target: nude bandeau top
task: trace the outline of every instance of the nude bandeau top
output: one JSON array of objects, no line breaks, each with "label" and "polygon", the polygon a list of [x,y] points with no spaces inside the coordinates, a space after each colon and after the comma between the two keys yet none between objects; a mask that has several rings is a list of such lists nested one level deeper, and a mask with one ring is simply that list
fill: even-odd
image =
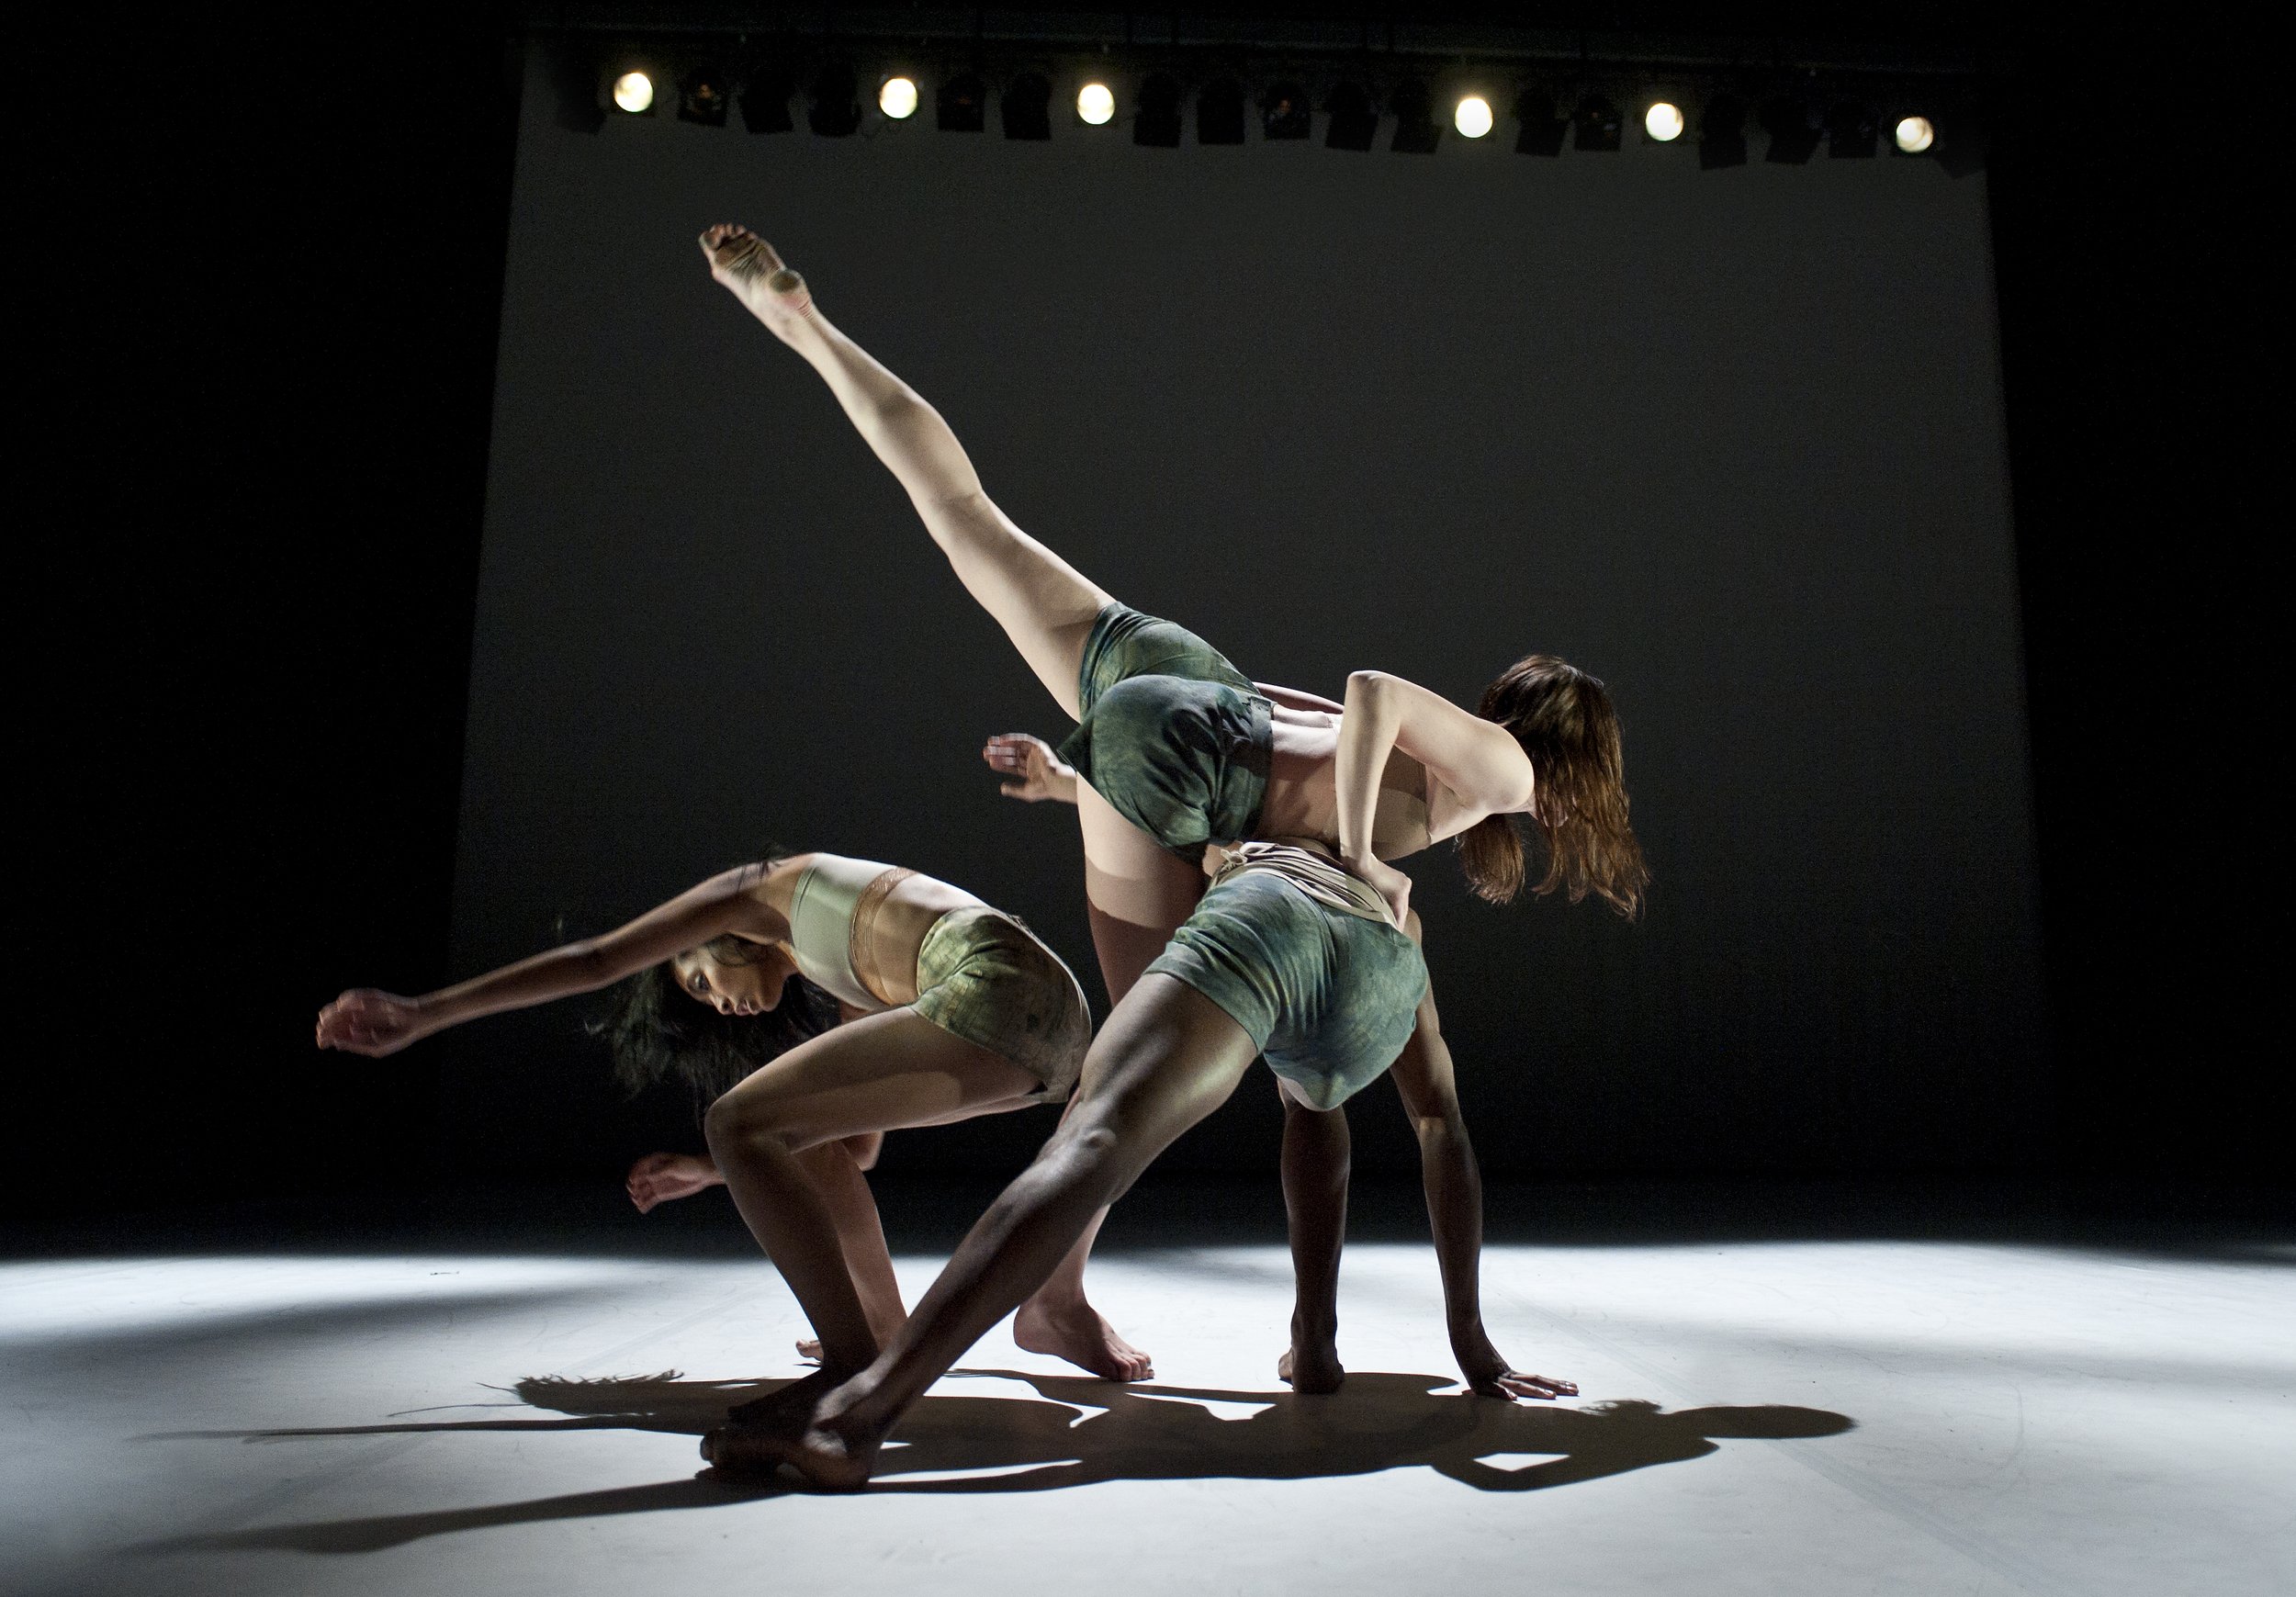
[{"label": "nude bandeau top", "polygon": [[846,1004],[871,1011],[887,1007],[886,1000],[870,990],[857,972],[853,946],[857,927],[866,923],[865,907],[870,909],[911,872],[876,861],[817,852],[793,887],[790,917],[792,952],[799,973]]}]

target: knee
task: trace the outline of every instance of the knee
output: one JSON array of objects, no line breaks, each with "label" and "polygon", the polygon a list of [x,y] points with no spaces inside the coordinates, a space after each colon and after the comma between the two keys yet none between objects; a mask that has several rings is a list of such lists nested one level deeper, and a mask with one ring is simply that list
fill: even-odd
[{"label": "knee", "polygon": [[746,1102],[737,1093],[729,1093],[715,1099],[703,1115],[704,1140],[721,1166],[728,1160],[768,1149],[791,1153],[787,1131],[771,1104]]}]

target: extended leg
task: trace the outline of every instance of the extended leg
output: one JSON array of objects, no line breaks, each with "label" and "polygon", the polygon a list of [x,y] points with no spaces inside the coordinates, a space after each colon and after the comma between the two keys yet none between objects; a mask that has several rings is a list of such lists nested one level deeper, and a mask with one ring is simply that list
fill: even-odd
[{"label": "extended leg", "polygon": [[892,1343],[867,1369],[824,1398],[803,1434],[721,1432],[705,1438],[704,1456],[720,1464],[763,1466],[778,1459],[791,1463],[821,1485],[850,1489],[865,1481],[883,1439],[899,1415],[990,1327],[1043,1280],[1097,1211],[1115,1198],[1165,1146],[1226,1099],[1256,1052],[1249,1034],[1201,994],[1169,976],[1145,978],[1110,1018],[1087,1059],[1082,1102],[1031,1164],[981,1218]]},{"label": "extended leg", "polygon": [[906,489],[926,526],[967,590],[1004,629],[1024,659],[1072,718],[1079,714],[1076,687],[1084,644],[1097,615],[1111,598],[1043,545],[1021,531],[987,498],[968,455],[939,411],[820,315],[803,279],[786,268],[769,245],[744,228],[720,225],[703,234],[702,246],[715,279],[732,290],[763,324],[820,372],[860,434]]},{"label": "extended leg", "polygon": [[1282,1091],[1285,1117],[1281,1166],[1296,1287],[1291,1346],[1279,1361],[1277,1375],[1303,1394],[1336,1391],[1345,1377],[1336,1351],[1336,1296],[1350,1173],[1351,1143],[1344,1108],[1319,1111],[1300,1102],[1287,1087]]}]

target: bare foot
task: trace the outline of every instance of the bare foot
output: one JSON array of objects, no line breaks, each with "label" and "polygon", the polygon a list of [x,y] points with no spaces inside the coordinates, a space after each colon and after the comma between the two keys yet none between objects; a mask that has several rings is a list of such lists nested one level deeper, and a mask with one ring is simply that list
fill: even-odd
[{"label": "bare foot", "polygon": [[1324,1341],[1303,1347],[1297,1343],[1278,1358],[1277,1376],[1302,1395],[1325,1395],[1338,1390],[1345,1379],[1345,1372],[1333,1342]]},{"label": "bare foot", "polygon": [[1031,1299],[1021,1306],[1014,1321],[1014,1340],[1023,1350],[1060,1357],[1104,1379],[1129,1382],[1151,1378],[1154,1373],[1150,1356],[1123,1340],[1097,1310],[1085,1302],[1055,1310]]},{"label": "bare foot", "polygon": [[812,316],[810,290],[802,276],[787,266],[768,242],[738,224],[716,224],[702,233],[699,241],[715,279],[733,292],[748,309],[784,342],[791,342],[798,323]]},{"label": "bare foot", "polygon": [[817,1338],[799,1339],[795,1344],[795,1350],[801,1361],[817,1365],[822,1364],[822,1344]]},{"label": "bare foot", "polygon": [[800,1433],[809,1423],[821,1399],[847,1377],[821,1367],[762,1397],[731,1407],[727,1412],[728,1426],[743,1430],[769,1430],[791,1436]]},{"label": "bare foot", "polygon": [[708,1433],[702,1441],[702,1456],[717,1469],[735,1476],[766,1476],[786,1463],[818,1490],[855,1491],[867,1483],[888,1427],[870,1424],[849,1413],[818,1416],[814,1423],[796,1434],[731,1427]]}]

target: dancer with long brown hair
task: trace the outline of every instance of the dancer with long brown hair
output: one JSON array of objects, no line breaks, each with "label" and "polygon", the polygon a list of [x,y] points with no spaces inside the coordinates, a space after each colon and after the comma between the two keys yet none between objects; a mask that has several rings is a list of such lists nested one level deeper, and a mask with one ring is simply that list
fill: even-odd
[{"label": "dancer with long brown hair", "polygon": [[[1539,891],[1598,895],[1631,916],[1648,878],[1627,821],[1618,723],[1602,682],[1549,656],[1526,657],[1491,686],[1480,715],[1386,672],[1354,672],[1343,704],[1255,685],[1200,637],[1120,603],[998,510],[940,414],[823,317],[805,281],[748,230],[719,225],[701,238],[712,272],[772,334],[813,365],[872,450],[900,482],[958,577],[1077,725],[1059,752],[1076,771],[1093,930],[1116,1005],[1086,1059],[1078,1098],[1047,1146],[982,1218],[901,1330],[869,1367],[806,1406],[783,1405],[766,1424],[712,1433],[704,1455],[727,1465],[786,1461],[826,1487],[860,1485],[894,1421],[993,1323],[1035,1291],[1156,1153],[1226,1099],[1256,1055],[1306,1107],[1327,1112],[1393,1063],[1433,1017],[1406,876],[1387,861],[1475,832],[1462,855],[1479,892],[1503,902],[1526,876],[1514,815],[1531,818],[1548,851]],[[1480,1196],[1463,1131],[1439,1150],[1453,1203],[1436,1216],[1452,1343],[1470,1386],[1489,1395],[1553,1397],[1576,1388],[1513,1369],[1484,1333],[1473,1284]]]}]

